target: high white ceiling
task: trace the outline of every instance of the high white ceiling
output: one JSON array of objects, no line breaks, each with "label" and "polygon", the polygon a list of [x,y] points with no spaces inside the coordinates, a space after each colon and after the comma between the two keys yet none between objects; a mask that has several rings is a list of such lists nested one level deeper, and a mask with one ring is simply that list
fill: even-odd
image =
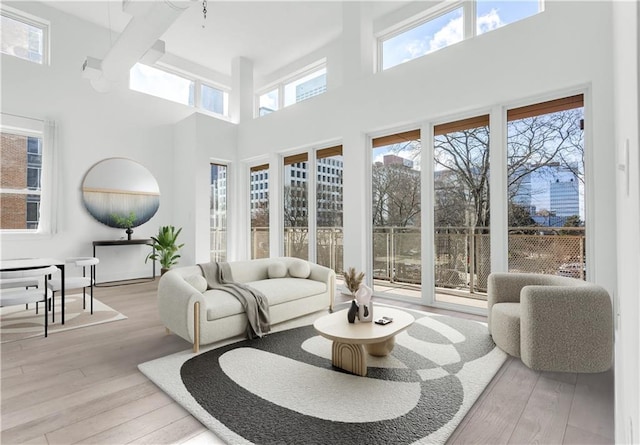
[{"label": "high white ceiling", "polygon": [[[342,33],[342,1],[208,1],[206,21],[203,16],[202,1],[193,0],[191,5],[173,24],[161,38],[165,43],[167,52],[225,75],[229,75],[233,58],[240,56],[253,60],[256,77],[265,76],[332,41]],[[122,11],[122,0],[104,0],[64,1],[48,0],[47,4],[68,13],[113,30],[113,40],[125,28],[131,16]],[[371,3],[374,19],[408,4],[406,0],[376,1]]]}]

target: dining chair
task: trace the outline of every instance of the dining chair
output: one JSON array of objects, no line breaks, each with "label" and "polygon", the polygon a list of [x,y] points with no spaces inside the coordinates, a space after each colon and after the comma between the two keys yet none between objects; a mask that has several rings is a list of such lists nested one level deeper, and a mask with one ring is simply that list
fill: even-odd
[{"label": "dining chair", "polygon": [[[93,290],[95,282],[95,265],[99,263],[99,259],[94,257],[75,257],[65,259],[65,264],[72,264],[78,267],[82,267],[82,276],[73,276],[65,275],[65,292],[70,289],[83,289],[83,309],[86,309],[86,288],[89,287],[91,300],[90,305],[90,311],[93,315]],[[47,285],[52,294],[51,303],[55,309],[55,293],[62,289],[62,281],[59,275],[50,278]],[[52,320],[55,321],[55,311],[52,311]],[[89,267],[89,276],[87,276],[87,267]]]},{"label": "dining chair", "polygon": [[[47,285],[48,277],[58,271],[57,266],[48,266],[50,267],[12,271],[4,271],[0,272],[0,307],[5,307],[23,304],[43,302],[45,307],[44,320],[44,336],[48,337],[48,303],[51,297],[48,291]],[[15,287],[15,283],[22,281],[25,282],[39,282],[40,278],[44,278],[44,289],[35,289],[19,287]]]}]

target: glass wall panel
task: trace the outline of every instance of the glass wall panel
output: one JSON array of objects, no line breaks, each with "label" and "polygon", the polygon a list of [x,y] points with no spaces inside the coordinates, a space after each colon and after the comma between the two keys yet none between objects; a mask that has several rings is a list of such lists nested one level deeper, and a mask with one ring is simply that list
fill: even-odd
[{"label": "glass wall panel", "polygon": [[380,295],[408,295],[420,299],[421,271],[421,182],[420,176],[421,164],[421,147],[418,130],[379,138],[373,139],[372,192],[373,237],[372,242],[373,284],[375,292]]},{"label": "glass wall panel", "polygon": [[508,265],[510,272],[524,272],[550,274],[586,279],[584,180],[585,182],[583,125],[584,119],[583,96],[579,95],[516,109],[508,110],[508,138],[507,153],[509,230],[508,245],[509,258]]},{"label": "glass wall panel", "polygon": [[487,278],[490,272],[489,205],[489,115],[434,126],[434,222],[435,300],[486,307]]},{"label": "glass wall panel", "polygon": [[211,261],[226,261],[227,255],[227,166],[219,164],[211,163],[211,182],[210,205],[210,226],[211,234],[210,238],[211,246]]},{"label": "glass wall panel", "polygon": [[306,152],[302,154],[284,157],[283,194],[284,243],[284,255],[304,259],[308,259],[308,202],[307,198],[308,182],[308,157]]},{"label": "glass wall panel", "polygon": [[317,241],[316,251],[317,255],[316,262],[332,269],[340,274],[344,271],[343,256],[343,168],[342,145],[316,151],[316,203],[317,221],[316,225]]},{"label": "glass wall panel", "polygon": [[251,259],[270,257],[269,240],[269,165],[266,164],[250,168],[250,201],[251,223]]}]

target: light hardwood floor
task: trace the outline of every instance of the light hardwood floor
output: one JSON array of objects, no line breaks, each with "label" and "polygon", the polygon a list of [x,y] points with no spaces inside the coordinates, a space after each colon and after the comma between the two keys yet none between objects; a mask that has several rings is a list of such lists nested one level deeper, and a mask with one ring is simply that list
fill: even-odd
[{"label": "light hardwood floor", "polygon": [[[202,425],[137,370],[136,364],[189,348],[189,344],[175,335],[166,335],[157,313],[156,302],[157,282],[96,289],[97,298],[126,315],[129,319],[50,335],[47,339],[39,337],[1,345],[1,423],[0,443],[59,444],[81,443],[117,444],[134,443],[145,444],[178,443],[190,444],[219,443]],[[588,444],[613,443],[613,373],[589,374],[542,373],[530,370],[517,359],[509,358],[447,442],[451,444],[525,444]],[[444,311],[437,312],[477,319],[481,317]],[[395,302],[402,306],[425,310],[422,306]]]}]

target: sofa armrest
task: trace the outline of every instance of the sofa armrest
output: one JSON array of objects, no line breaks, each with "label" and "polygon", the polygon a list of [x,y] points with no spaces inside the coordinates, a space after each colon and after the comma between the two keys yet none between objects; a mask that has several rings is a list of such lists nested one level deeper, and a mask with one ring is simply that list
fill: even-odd
[{"label": "sofa armrest", "polygon": [[309,262],[311,271],[309,278],[313,280],[325,283],[327,287],[327,291],[329,294],[329,308],[332,313],[333,307],[335,296],[336,282],[336,278],[335,271],[327,267],[323,266],[313,263]]},{"label": "sofa armrest", "polygon": [[161,278],[158,285],[158,306],[161,320],[166,327],[189,342],[194,343],[195,339],[194,324],[194,306],[195,302],[200,302],[201,320],[206,319],[203,315],[206,311],[203,295],[184,279],[182,275],[176,271],[171,270],[164,274]]},{"label": "sofa armrest", "polygon": [[[535,369],[545,369],[553,364],[566,363],[567,370],[575,369],[577,363],[582,363],[583,372],[600,372],[610,368],[613,349],[613,324],[611,299],[607,291],[598,285],[588,284],[579,287],[539,285],[527,286],[522,289],[520,302],[522,359],[527,364]],[[545,363],[535,363],[539,356],[544,358]],[[585,361],[589,365],[585,369]]]}]

